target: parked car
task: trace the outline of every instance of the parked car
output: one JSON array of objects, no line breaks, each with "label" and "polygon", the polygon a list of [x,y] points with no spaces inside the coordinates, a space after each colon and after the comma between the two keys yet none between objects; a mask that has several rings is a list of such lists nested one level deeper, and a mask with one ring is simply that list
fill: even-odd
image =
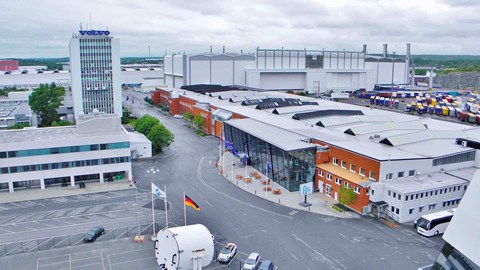
[{"label": "parked car", "polygon": [[218,256],[218,258],[217,258],[219,262],[223,262],[227,263],[231,261],[235,256],[237,252],[237,246],[233,243],[229,243],[224,247],[223,247]]},{"label": "parked car", "polygon": [[259,254],[257,253],[251,253],[248,257],[243,266],[243,269],[250,270],[252,270],[257,269],[257,268],[260,263],[261,259]]},{"label": "parked car", "polygon": [[182,119],[184,117],[181,115],[177,114],[173,116],[175,117],[174,118],[178,119]]},{"label": "parked car", "polygon": [[84,237],[84,242],[93,242],[101,235],[105,233],[105,229],[102,227],[94,227],[87,232]]},{"label": "parked car", "polygon": [[263,260],[258,268],[258,270],[274,270],[274,265],[271,261],[267,260]]}]

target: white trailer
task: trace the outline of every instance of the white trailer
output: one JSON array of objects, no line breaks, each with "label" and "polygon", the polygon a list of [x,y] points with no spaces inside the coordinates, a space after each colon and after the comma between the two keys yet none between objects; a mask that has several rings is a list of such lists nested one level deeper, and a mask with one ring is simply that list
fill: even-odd
[{"label": "white trailer", "polygon": [[160,269],[168,270],[181,269],[185,270],[188,269],[199,270],[208,265],[212,262],[214,255],[214,241],[213,236],[205,226],[200,224],[163,229],[158,232],[156,241],[155,242],[155,255]]}]

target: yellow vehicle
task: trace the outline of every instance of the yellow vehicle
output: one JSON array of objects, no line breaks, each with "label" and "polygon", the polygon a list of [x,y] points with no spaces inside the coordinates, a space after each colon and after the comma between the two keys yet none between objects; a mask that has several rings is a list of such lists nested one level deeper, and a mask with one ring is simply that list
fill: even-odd
[{"label": "yellow vehicle", "polygon": [[449,111],[447,107],[446,106],[442,106],[442,115],[447,116],[449,115]]}]

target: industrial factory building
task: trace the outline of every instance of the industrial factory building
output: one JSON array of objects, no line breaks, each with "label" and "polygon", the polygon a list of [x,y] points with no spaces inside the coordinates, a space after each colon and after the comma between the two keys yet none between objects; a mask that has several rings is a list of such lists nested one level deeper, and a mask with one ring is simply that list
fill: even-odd
[{"label": "industrial factory building", "polygon": [[368,54],[366,45],[359,51],[347,51],[309,50],[273,49],[257,48],[254,54],[238,54],[225,52],[225,47],[222,53],[207,53],[195,55],[177,54],[166,55],[164,59],[165,77],[165,84],[172,88],[179,88],[184,85],[206,84],[237,85],[269,90],[306,91],[310,93],[341,92],[362,89],[372,90],[376,84],[411,84],[410,44],[407,44],[405,57],[399,57],[388,53],[388,47],[385,43],[381,54]]},{"label": "industrial factory building", "polygon": [[[348,207],[362,214],[372,213],[376,216],[387,216],[400,222],[409,222],[424,214],[454,207],[458,205],[476,169],[480,167],[480,128],[387,111],[295,95],[277,91],[266,91],[240,86],[194,85],[181,88],[158,88],[151,96],[155,103],[169,107],[171,115],[189,113],[202,116],[204,120],[204,131],[233,143],[239,153],[248,152],[250,165],[289,191],[297,191],[299,183],[314,182],[316,190],[338,201],[341,187],[351,188],[357,197]],[[271,170],[267,170],[266,161],[270,164]]]}]

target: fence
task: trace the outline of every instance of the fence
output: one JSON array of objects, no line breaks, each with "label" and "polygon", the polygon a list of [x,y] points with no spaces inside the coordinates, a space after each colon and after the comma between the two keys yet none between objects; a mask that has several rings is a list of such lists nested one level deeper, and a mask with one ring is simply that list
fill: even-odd
[{"label": "fence", "polygon": [[[82,245],[84,243],[83,239],[86,232],[75,234],[34,239],[26,241],[15,242],[0,244],[0,257],[17,254],[47,250],[72,246]],[[139,234],[144,235],[148,235],[153,233],[152,228],[152,224],[144,224],[146,225],[134,226],[115,228],[105,231],[104,235],[100,236],[96,241],[101,242],[114,240],[122,238],[131,237]],[[157,229],[159,227],[157,223],[156,225]]]}]

